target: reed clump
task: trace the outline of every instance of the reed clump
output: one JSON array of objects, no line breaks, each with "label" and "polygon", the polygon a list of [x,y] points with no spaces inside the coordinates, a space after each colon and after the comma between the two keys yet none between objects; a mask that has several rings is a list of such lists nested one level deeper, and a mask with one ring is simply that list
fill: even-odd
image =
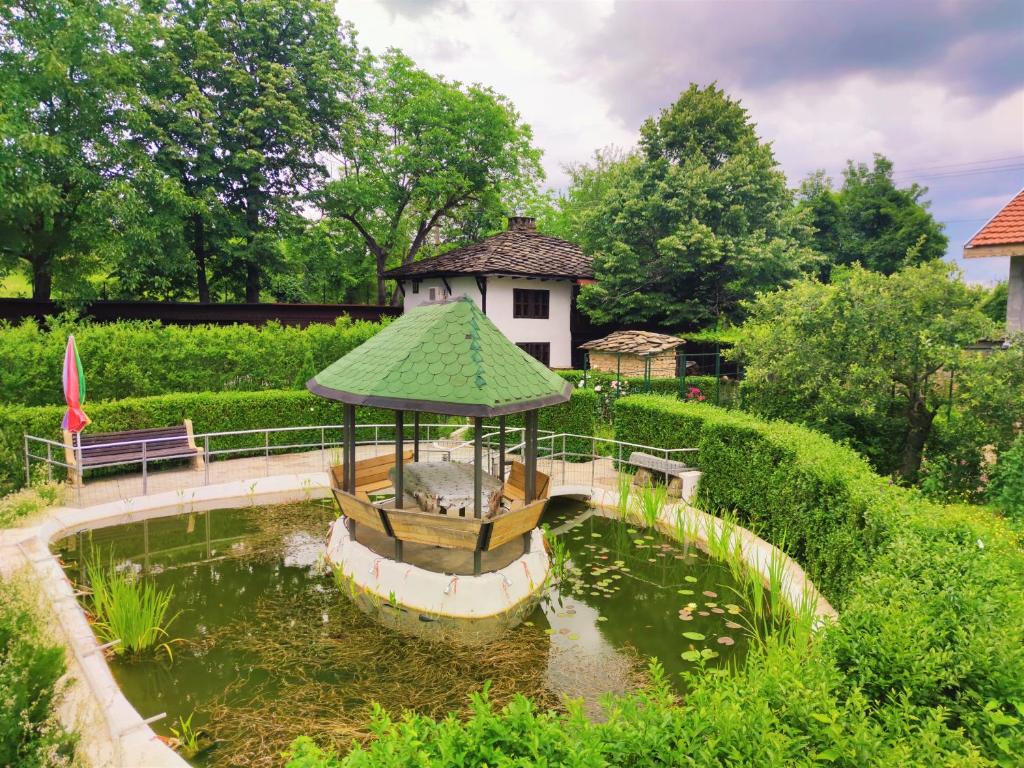
[{"label": "reed clump", "polygon": [[139,576],[130,568],[118,568],[112,557],[105,563],[94,555],[87,563],[86,570],[91,591],[91,611],[94,618],[93,627],[102,643],[120,641],[111,647],[114,654],[139,653],[152,649],[162,650],[172,656],[168,628],[181,612],[170,613],[173,589],[159,589],[151,581]]}]

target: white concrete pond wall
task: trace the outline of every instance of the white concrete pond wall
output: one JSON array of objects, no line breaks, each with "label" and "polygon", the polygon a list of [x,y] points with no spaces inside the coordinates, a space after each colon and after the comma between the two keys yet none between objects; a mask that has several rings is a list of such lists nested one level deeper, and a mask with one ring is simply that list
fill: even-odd
[{"label": "white concrete pond wall", "polygon": [[[45,511],[28,526],[0,531],[0,577],[22,577],[48,608],[54,637],[67,647],[69,689],[59,711],[62,723],[80,733],[80,750],[87,763],[97,768],[113,766],[156,768],[185,768],[188,764],[158,738],[146,720],[161,713],[138,713],[118,688],[102,650],[77,600],[73,587],[49,547],[52,542],[81,530],[113,526],[196,511],[288,503],[330,496],[327,473],[282,475],[138,497],[77,509],[60,507]],[[738,527],[732,533],[748,565],[766,579],[772,558],[783,558],[787,595],[792,606],[809,598],[817,601],[817,615],[822,622],[836,617],[835,611],[818,593],[799,565],[750,532]],[[439,582],[429,593],[443,601],[424,606],[456,615],[473,610],[474,591],[469,585],[473,578],[495,580],[502,592],[509,588],[506,579],[528,593],[533,574],[512,582],[511,574],[498,572],[477,577],[461,577],[457,587],[444,596],[444,587],[451,585],[451,577],[431,573]],[[723,524],[718,519],[680,503],[665,507],[660,520],[662,530],[672,536],[679,514],[686,516],[699,544]],[[592,497],[597,506],[613,510],[617,501],[617,493],[585,486],[553,486],[552,496]],[[539,532],[535,532],[527,569],[536,566],[538,574],[547,572],[547,559]],[[396,591],[389,570],[379,571],[377,589],[385,593]],[[509,593],[509,605],[517,604],[518,593]],[[346,544],[342,535],[331,544],[341,547]],[[361,563],[369,572],[381,564]],[[512,568],[523,569],[519,559]]]}]

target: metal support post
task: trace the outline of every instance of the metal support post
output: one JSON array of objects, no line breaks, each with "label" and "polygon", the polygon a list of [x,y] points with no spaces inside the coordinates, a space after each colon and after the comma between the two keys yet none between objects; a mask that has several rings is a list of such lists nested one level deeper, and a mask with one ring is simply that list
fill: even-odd
[{"label": "metal support post", "polygon": [[415,411],[414,416],[413,434],[414,440],[413,462],[419,462],[420,440],[420,411]]},{"label": "metal support post", "polygon": [[537,423],[537,410],[526,411],[524,418],[525,427],[524,434],[525,443],[524,448],[525,470],[525,504],[529,504],[534,500],[536,495],[537,445],[538,440]]},{"label": "metal support post", "polygon": [[142,445],[142,491],[143,495],[147,495],[148,483],[148,471],[147,448],[147,442],[143,440]]}]

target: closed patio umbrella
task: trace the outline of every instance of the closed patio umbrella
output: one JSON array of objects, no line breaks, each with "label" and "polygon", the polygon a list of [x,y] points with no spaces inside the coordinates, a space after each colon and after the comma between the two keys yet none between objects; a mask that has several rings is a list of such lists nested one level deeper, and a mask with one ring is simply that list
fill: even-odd
[{"label": "closed patio umbrella", "polygon": [[80,433],[91,421],[82,408],[86,395],[86,385],[84,372],[73,335],[69,335],[66,350],[63,371],[63,388],[68,409],[62,421],[62,428],[73,433]]}]

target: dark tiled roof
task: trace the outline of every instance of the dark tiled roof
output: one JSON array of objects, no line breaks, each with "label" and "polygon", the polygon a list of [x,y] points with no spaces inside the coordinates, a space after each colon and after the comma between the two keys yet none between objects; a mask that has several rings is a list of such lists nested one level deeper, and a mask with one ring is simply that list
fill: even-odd
[{"label": "dark tiled roof", "polygon": [[656,354],[673,349],[684,343],[681,338],[653,332],[630,330],[612,332],[609,336],[580,345],[580,349],[592,350],[604,352],[626,353],[640,355]]},{"label": "dark tiled roof", "polygon": [[1022,190],[1002,209],[978,231],[966,245],[966,250],[977,247],[1024,244],[1024,190]]},{"label": "dark tiled roof", "polygon": [[567,241],[524,228],[507,230],[477,243],[453,250],[436,257],[387,271],[384,276],[392,279],[466,274],[483,275],[519,275],[533,277],[550,277],[568,279],[589,279],[594,276],[590,257],[584,255],[579,247]]}]

